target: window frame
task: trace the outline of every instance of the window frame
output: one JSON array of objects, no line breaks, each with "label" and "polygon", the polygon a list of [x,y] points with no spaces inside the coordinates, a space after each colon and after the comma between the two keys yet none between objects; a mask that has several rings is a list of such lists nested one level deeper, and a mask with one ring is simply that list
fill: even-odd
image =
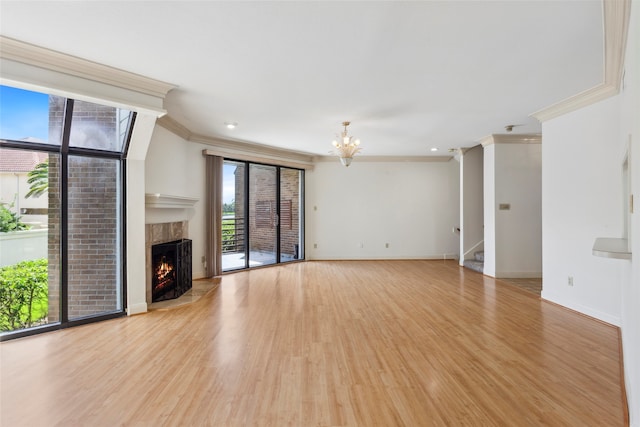
[{"label": "window frame", "polygon": [[[62,123],[62,132],[60,144],[41,143],[0,138],[0,147],[28,151],[38,151],[58,154],[60,159],[60,216],[59,243],[60,247],[59,260],[60,264],[59,291],[59,321],[26,329],[22,329],[0,333],[0,342],[18,338],[66,328],[125,316],[127,311],[127,249],[126,240],[127,236],[126,217],[126,160],[137,115],[136,111],[130,111],[131,115],[122,146],[122,151],[111,151],[92,148],[69,146],[75,99],[65,97],[64,115]],[[120,180],[117,190],[119,194],[119,201],[116,208],[119,216],[117,231],[119,242],[116,247],[118,254],[120,268],[117,275],[120,291],[118,304],[120,308],[109,312],[69,319],[68,282],[68,272],[70,267],[68,258],[69,246],[69,218],[68,207],[69,185],[68,178],[69,156],[79,156],[84,157],[117,160]]]}]

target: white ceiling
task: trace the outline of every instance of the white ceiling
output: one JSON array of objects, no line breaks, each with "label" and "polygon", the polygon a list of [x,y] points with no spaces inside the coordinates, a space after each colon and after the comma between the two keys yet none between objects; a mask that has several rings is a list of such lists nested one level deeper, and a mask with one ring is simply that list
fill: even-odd
[{"label": "white ceiling", "polygon": [[[329,153],[332,141],[344,120],[351,120],[350,133],[362,140],[363,155],[444,155],[449,148],[474,146],[485,135],[504,132],[505,125],[518,124],[513,133],[540,132],[541,126],[530,114],[598,84],[603,81],[603,30],[601,1],[394,1],[382,2],[292,1],[288,2],[192,1],[0,1],[0,31],[2,35],[177,85],[165,100],[169,115],[196,134],[258,143],[321,155]],[[224,122],[238,122],[236,130],[225,129]]]}]

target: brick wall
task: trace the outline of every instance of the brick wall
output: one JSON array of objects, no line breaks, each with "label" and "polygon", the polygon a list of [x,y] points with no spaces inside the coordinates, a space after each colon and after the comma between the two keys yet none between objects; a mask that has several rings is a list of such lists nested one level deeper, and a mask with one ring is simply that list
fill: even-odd
[{"label": "brick wall", "polygon": [[[119,207],[118,193],[119,185],[119,160],[76,156],[69,156],[68,191],[68,296],[69,318],[76,318],[120,309],[119,229],[118,217]],[[117,120],[115,108],[78,102],[74,106],[74,118],[72,135],[78,135],[73,146],[109,149],[108,140],[116,136]],[[50,183],[59,182],[60,161],[58,156],[50,156],[49,179],[49,322],[59,320],[60,258],[60,189]],[[64,99],[50,96],[50,138],[54,138],[60,127],[60,118],[64,113]]]},{"label": "brick wall", "polygon": [[78,317],[116,310],[119,306],[118,296],[119,280],[118,237],[119,233],[118,216],[118,186],[119,160],[69,156],[68,197],[68,292],[69,318]]},{"label": "brick wall", "polygon": [[[60,321],[60,237],[61,230],[60,225],[61,205],[60,182],[60,156],[49,154],[48,189],[48,323]],[[49,96],[49,142],[59,144],[61,140],[62,122],[64,115],[65,99],[57,96]]]},{"label": "brick wall", "polygon": [[245,165],[238,162],[235,173],[235,209],[237,249],[244,252],[246,243],[246,230],[248,229],[248,225],[244,223],[245,197]]},{"label": "brick wall", "polygon": [[276,175],[275,168],[258,165],[251,165],[250,169],[249,202],[249,228],[250,232],[249,236],[250,248],[251,251],[267,252],[275,252],[275,244],[276,230],[273,225],[274,221],[273,215],[275,214],[275,197],[276,191],[275,187]]}]

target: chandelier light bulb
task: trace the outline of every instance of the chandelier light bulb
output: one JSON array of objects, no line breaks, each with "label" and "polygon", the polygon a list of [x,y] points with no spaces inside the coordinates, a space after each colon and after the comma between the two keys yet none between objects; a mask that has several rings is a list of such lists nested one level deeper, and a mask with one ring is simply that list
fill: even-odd
[{"label": "chandelier light bulb", "polygon": [[344,126],[344,130],[341,133],[338,140],[333,140],[333,146],[337,149],[333,152],[340,158],[341,163],[346,167],[350,165],[354,155],[361,151],[361,148],[359,148],[360,140],[348,135],[347,127],[351,122],[346,121],[341,124]]}]

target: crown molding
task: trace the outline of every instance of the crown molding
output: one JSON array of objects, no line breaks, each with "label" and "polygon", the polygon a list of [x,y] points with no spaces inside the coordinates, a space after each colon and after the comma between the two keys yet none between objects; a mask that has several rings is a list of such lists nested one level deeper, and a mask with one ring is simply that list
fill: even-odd
[{"label": "crown molding", "polygon": [[160,126],[180,137],[186,140],[190,140],[192,134],[190,130],[174,119],[167,114],[158,119],[156,123]]},{"label": "crown molding", "polygon": [[265,159],[293,161],[299,163],[311,165],[313,160],[313,155],[292,150],[283,149],[265,145],[243,141],[222,139],[210,137],[198,134],[192,134],[190,141],[213,146],[218,152],[223,153],[229,157],[233,157],[234,154],[239,155],[249,155],[254,157],[258,156]]},{"label": "crown molding", "polygon": [[[354,162],[363,163],[379,163],[383,162],[387,163],[396,162],[447,162],[454,158],[451,156],[361,156],[359,155],[354,158]],[[332,156],[317,156],[313,157],[313,162],[338,162],[338,157],[334,155]]]},{"label": "crown molding", "polygon": [[541,134],[494,134],[485,137],[480,140],[480,145],[484,147],[495,144],[542,144],[542,138]]},{"label": "crown molding", "polygon": [[475,149],[483,147],[481,143],[477,143],[479,144],[469,147],[463,147],[455,149],[456,150],[455,152],[461,155],[465,155],[468,152]]},{"label": "crown molding", "polygon": [[313,169],[313,156],[309,154],[264,145],[241,141],[228,140],[210,137],[197,134],[193,134],[189,141],[205,144],[212,148],[203,150],[203,155],[213,155],[238,160],[262,163],[273,164],[280,166],[311,170]]},{"label": "crown molding", "polygon": [[529,115],[542,122],[549,120],[579,109],[618,94],[620,90],[620,84],[624,68],[624,61],[630,16],[631,0],[603,0],[604,51],[604,81],[596,86]]},{"label": "crown molding", "polygon": [[6,37],[0,35],[0,58],[9,60],[64,74],[122,88],[163,99],[170,90],[177,86],[171,84],[132,73],[66,54],[44,48]]},{"label": "crown molding", "polygon": [[541,122],[544,122],[590,105],[616,95],[620,89],[606,83],[602,83],[594,87],[536,112],[530,115]]},{"label": "crown molding", "polygon": [[239,160],[252,161],[266,163],[274,163],[284,166],[289,166],[302,169],[308,169],[312,168],[313,162],[313,155],[306,153],[238,140],[234,140],[218,138],[208,136],[191,132],[189,129],[167,114],[158,119],[156,123],[167,130],[184,139],[191,142],[201,143],[213,147],[204,151],[203,155],[216,155]]},{"label": "crown molding", "polygon": [[299,161],[293,160],[289,157],[270,156],[259,153],[235,149],[233,150],[224,148],[217,146],[213,146],[209,149],[204,149],[202,152],[203,156],[218,156],[235,160],[269,164],[285,167],[308,170],[313,170],[314,166],[312,162],[304,160],[305,161]]}]

